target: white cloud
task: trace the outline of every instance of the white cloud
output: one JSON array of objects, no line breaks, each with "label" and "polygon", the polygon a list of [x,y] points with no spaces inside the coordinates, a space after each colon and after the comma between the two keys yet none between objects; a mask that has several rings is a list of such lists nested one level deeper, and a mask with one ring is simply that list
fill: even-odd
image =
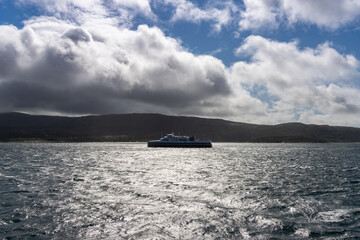
[{"label": "white cloud", "polygon": [[39,7],[46,11],[49,14],[59,19],[65,19],[69,21],[75,22],[78,24],[85,24],[91,22],[104,22],[108,23],[111,22],[116,25],[128,26],[132,26],[132,21],[135,16],[141,14],[156,21],[156,17],[152,11],[150,5],[150,0],[64,0],[60,1],[54,0],[15,0],[22,5],[34,5]]},{"label": "white cloud", "polygon": [[53,0],[15,0],[19,3],[25,5],[36,5],[58,18],[70,20],[83,24],[94,19],[105,18],[113,18],[117,20],[117,24],[131,26],[133,18],[138,15],[142,15],[156,22],[158,20],[151,8],[151,2],[161,8],[171,5],[174,9],[174,14],[171,19],[172,23],[181,20],[197,23],[204,21],[211,22],[213,27],[213,31],[217,32],[221,31],[222,27],[227,25],[233,20],[234,14],[238,12],[237,6],[231,1],[220,2],[210,1],[204,8],[200,8],[195,4],[187,0],[65,0],[61,1]]},{"label": "white cloud", "polygon": [[244,30],[250,29],[269,28],[273,29],[278,27],[278,23],[276,18],[279,13],[276,7],[276,1],[270,0],[272,1],[254,0],[244,0],[245,9],[242,13],[241,11],[242,19],[239,24],[241,29]]},{"label": "white cloud", "polygon": [[287,1],[283,0],[282,3],[283,8],[290,22],[302,21],[306,23],[315,24],[321,27],[327,27],[325,28],[335,29],[347,23],[352,21],[356,18],[360,16],[360,2],[356,0],[319,0],[315,1],[311,0],[307,0]]},{"label": "white cloud", "polygon": [[304,0],[244,0],[245,9],[242,13],[242,19],[239,24],[242,30],[256,30],[262,28],[278,28],[281,23],[292,24],[299,22],[310,24],[314,24],[320,27],[333,30],[338,28],[357,19],[360,15],[360,2],[357,0]]},{"label": "white cloud", "polygon": [[221,31],[222,27],[228,25],[233,19],[234,13],[238,11],[237,7],[232,1],[216,2],[212,2],[202,9],[195,4],[187,0],[157,0],[157,2],[160,2],[166,5],[170,4],[175,7],[175,12],[172,18],[173,22],[181,20],[198,23],[205,21],[213,22],[213,31],[217,32]]},{"label": "white cloud", "polygon": [[100,15],[106,15],[106,10],[103,5],[103,0],[64,0],[60,1],[54,0],[17,0],[18,3],[25,5],[36,5],[41,7],[47,11],[47,12],[52,13],[56,15],[63,13],[71,13],[73,14],[77,12],[83,12],[95,14],[96,13]]},{"label": "white cloud", "polygon": [[[270,106],[268,112],[281,121],[289,121],[300,120],[313,123],[320,121],[319,115],[328,115],[327,121],[340,124],[341,120],[339,116],[348,116],[354,120],[360,117],[360,103],[359,99],[360,93],[360,89],[354,85],[354,81],[360,78],[359,68],[360,64],[358,60],[352,55],[341,55],[327,43],[320,45],[315,49],[299,49],[296,42],[287,43],[272,41],[259,36],[250,36],[245,41],[243,45],[237,49],[237,54],[246,54],[251,56],[251,62],[239,62],[233,65],[231,69],[233,82],[240,82],[251,92],[255,89],[254,93],[258,99],[264,98],[261,91],[258,91],[259,87],[265,90],[265,97],[271,97],[272,105],[269,101]],[[313,115],[308,115],[310,111]],[[306,117],[302,115],[307,113]]]},{"label": "white cloud", "polygon": [[150,0],[113,0],[113,6],[123,8],[128,8],[139,13],[141,13],[148,16],[152,16],[153,18],[153,13],[151,9],[150,2]]}]

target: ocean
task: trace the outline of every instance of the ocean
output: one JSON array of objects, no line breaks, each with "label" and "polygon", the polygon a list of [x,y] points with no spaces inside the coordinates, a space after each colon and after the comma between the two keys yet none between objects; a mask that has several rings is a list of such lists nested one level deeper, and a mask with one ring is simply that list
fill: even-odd
[{"label": "ocean", "polygon": [[360,239],[360,143],[286,144],[214,143],[212,149],[175,149],[147,148],[146,143],[0,143],[0,239],[310,239]]}]

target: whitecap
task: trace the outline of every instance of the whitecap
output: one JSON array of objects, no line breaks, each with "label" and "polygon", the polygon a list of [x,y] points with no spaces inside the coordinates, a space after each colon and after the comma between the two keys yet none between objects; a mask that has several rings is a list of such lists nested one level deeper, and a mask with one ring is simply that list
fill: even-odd
[{"label": "whitecap", "polygon": [[349,215],[355,210],[351,209],[335,209],[335,210],[323,212],[319,212],[318,217],[322,222],[342,222],[344,219],[352,217]]},{"label": "whitecap", "polygon": [[305,229],[299,228],[301,229],[297,229],[294,234],[295,235],[302,237],[309,237],[311,232],[309,229]]}]

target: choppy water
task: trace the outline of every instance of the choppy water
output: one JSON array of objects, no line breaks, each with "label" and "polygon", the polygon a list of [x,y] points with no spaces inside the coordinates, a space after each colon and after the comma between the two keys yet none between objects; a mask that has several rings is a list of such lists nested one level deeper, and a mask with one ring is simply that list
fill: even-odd
[{"label": "choppy water", "polygon": [[148,149],[144,143],[55,143],[1,143],[0,151],[0,239],[171,239],[268,239],[273,238],[288,239],[323,238],[329,239],[360,238],[360,144],[214,144],[213,149]]}]

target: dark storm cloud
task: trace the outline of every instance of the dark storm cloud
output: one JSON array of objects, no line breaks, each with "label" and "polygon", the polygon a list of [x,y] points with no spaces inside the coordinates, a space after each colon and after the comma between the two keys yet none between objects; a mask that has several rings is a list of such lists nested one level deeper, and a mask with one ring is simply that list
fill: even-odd
[{"label": "dark storm cloud", "polygon": [[[6,30],[12,32],[13,41],[0,41],[0,62],[4,64],[0,68],[0,111],[30,110],[81,114],[90,113],[97,114],[102,113],[147,111],[158,110],[160,105],[165,112],[185,108],[191,105],[196,105],[201,101],[229,95],[231,91],[227,81],[227,72],[221,61],[210,56],[196,56],[183,50],[175,39],[165,37],[159,29],[140,26],[137,30],[121,29],[111,26],[105,31],[76,27],[59,23],[54,23],[51,19],[47,22],[42,19],[41,26],[33,21],[20,30],[14,28]],[[102,37],[102,42],[94,41],[90,32]]]},{"label": "dark storm cloud", "polygon": [[7,44],[0,48],[0,76],[4,77],[9,76],[15,72],[16,68],[16,60],[19,56],[19,54],[15,47],[16,46],[14,46],[10,44]]}]

